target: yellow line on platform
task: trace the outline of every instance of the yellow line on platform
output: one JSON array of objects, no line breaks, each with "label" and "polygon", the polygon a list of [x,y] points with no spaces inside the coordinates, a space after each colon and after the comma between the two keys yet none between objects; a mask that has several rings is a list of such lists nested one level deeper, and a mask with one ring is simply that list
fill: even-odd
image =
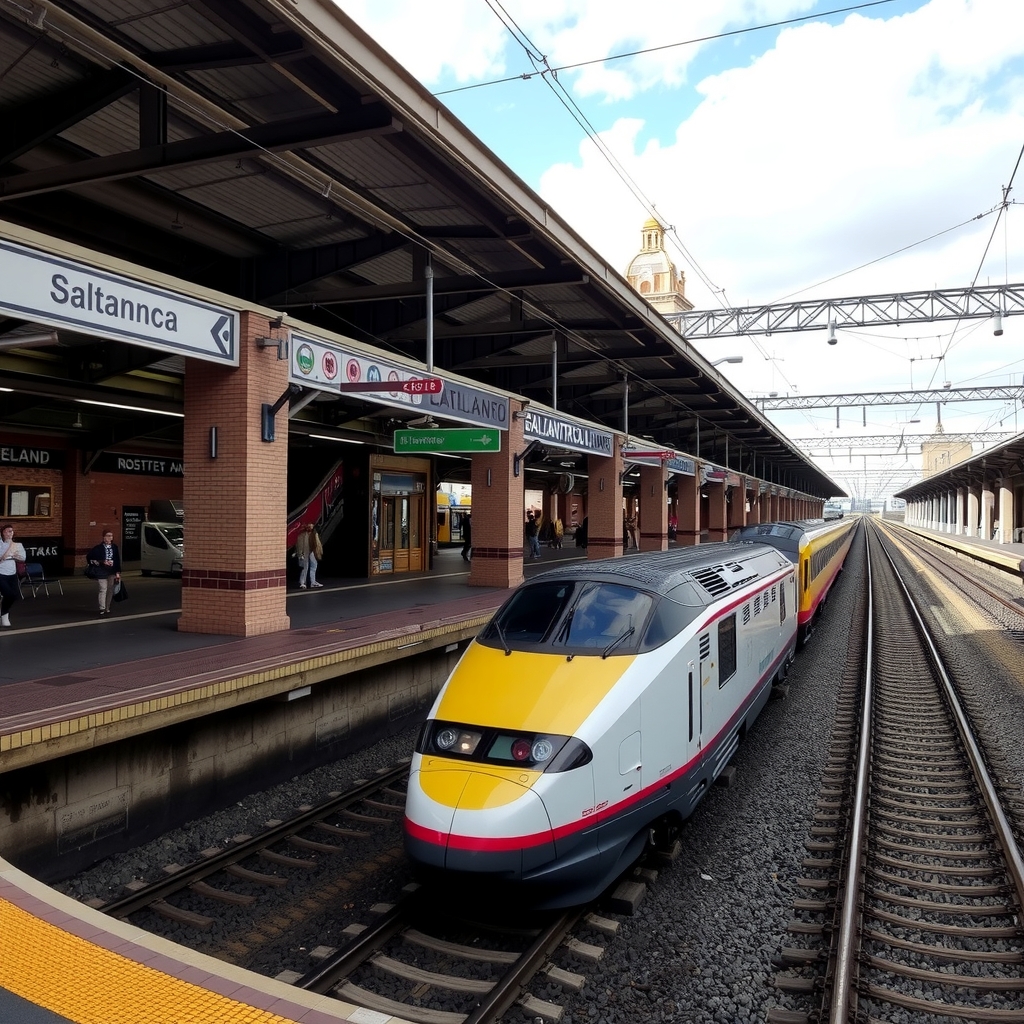
[{"label": "yellow line on platform", "polygon": [[0,961],[0,985],[29,1002],[63,1016],[77,1024],[186,1024],[289,1024],[289,1019],[229,998],[138,963],[57,928],[6,901],[0,899],[0,935],[3,939]]}]

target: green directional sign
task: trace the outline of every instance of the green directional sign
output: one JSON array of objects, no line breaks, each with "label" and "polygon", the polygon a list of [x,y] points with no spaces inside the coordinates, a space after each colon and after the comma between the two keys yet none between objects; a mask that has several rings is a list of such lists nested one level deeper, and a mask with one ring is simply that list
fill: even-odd
[{"label": "green directional sign", "polygon": [[464,453],[481,452],[497,452],[501,450],[501,431],[495,428],[471,427],[471,428],[396,430],[394,436],[394,452],[402,454],[460,452]]}]

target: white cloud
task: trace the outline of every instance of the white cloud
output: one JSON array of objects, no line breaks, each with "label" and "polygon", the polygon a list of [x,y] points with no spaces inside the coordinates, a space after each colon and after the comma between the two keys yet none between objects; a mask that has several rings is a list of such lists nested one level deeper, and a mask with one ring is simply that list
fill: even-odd
[{"label": "white cloud", "polygon": [[[1011,206],[981,266],[995,217],[971,220],[998,205],[1024,141],[1024,5],[1018,0],[931,0],[912,12],[893,17],[884,6],[847,16],[841,24],[803,23],[780,31],[739,35],[732,45],[675,47],[638,58],[597,65],[559,76],[594,123],[610,125],[601,136],[714,284],[736,305],[798,297],[864,295],[971,284],[1024,279],[1024,214]],[[841,331],[839,345],[828,348],[823,332],[715,341],[711,356],[742,351],[744,364],[722,368],[750,395],[796,390],[804,394],[900,388],[937,382],[990,384],[1021,380],[1023,317],[1006,319],[1004,337],[995,340],[989,323],[934,323],[856,333]],[[713,4],[676,3],[649,17],[615,0],[549,0],[544,4],[504,1],[504,6],[554,67],[800,15],[815,6],[811,0],[718,0]],[[383,5],[347,0],[340,5],[428,85],[444,73],[466,82],[515,72],[524,60],[483,0],[442,0],[428,12],[402,0]],[[620,272],[637,250],[645,210],[588,139],[581,139],[577,159],[552,165],[539,177],[538,192]],[[580,131],[552,97],[544,131],[494,146],[513,168],[524,144],[543,148],[545,135]],[[835,432],[834,412],[771,415],[793,436]],[[1000,410],[946,405],[942,422],[959,429],[999,420]],[[905,407],[869,408],[867,433],[885,433],[910,415]],[[686,267],[688,293],[699,308],[719,303],[697,274]],[[713,60],[722,70],[691,82],[696,60],[703,69]],[[852,411],[841,415],[841,433],[860,423]],[[922,411],[920,430],[935,426],[935,409]],[[878,259],[935,234],[937,238],[885,260]],[[1024,165],[1011,198],[1024,196]]]}]

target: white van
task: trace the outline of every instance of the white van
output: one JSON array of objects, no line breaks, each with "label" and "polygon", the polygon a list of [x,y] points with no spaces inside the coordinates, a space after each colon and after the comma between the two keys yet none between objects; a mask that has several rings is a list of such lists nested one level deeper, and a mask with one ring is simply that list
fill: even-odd
[{"label": "white van", "polygon": [[183,526],[179,523],[155,522],[144,521],[141,525],[141,567],[143,576],[150,576],[153,572],[166,573],[176,576],[181,576],[183,567],[184,550],[183,537]]}]

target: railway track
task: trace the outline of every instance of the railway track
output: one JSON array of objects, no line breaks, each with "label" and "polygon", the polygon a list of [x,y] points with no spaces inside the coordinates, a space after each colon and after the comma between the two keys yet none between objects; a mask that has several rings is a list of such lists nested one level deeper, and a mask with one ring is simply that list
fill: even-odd
[{"label": "railway track", "polygon": [[[305,807],[285,821],[270,821],[257,836],[239,835],[225,847],[207,850],[203,859],[186,866],[170,865],[165,869],[165,877],[153,882],[136,882],[127,896],[94,906],[113,917],[122,919],[147,910],[162,918],[202,931],[210,929],[216,922],[214,907],[218,904],[237,907],[255,905],[260,899],[252,890],[274,890],[287,885],[287,871],[306,872],[317,866],[317,861],[342,852],[347,842],[366,838],[372,830],[392,826],[401,821],[406,793],[401,785],[408,775],[408,761],[404,761],[350,787],[313,807]],[[197,910],[171,901],[183,895],[203,901],[210,910]],[[237,891],[237,883],[242,883],[246,891]]]},{"label": "railway track", "polygon": [[422,1024],[486,1024],[500,1019],[510,1008],[517,1007],[532,1020],[558,1021],[564,1009],[558,1002],[532,994],[529,986],[536,983],[574,993],[583,989],[585,977],[553,962],[554,956],[597,962],[604,953],[601,946],[580,941],[573,934],[581,923],[610,936],[618,931],[617,923],[580,908],[531,924],[501,926],[451,913],[416,886],[401,901],[383,910],[375,923],[357,932],[351,941],[294,983],[303,989],[332,994],[351,1003]]},{"label": "railway track", "polygon": [[777,961],[787,971],[775,978],[779,990],[801,998],[806,1009],[773,1009],[768,1016],[772,1024],[795,1024],[815,1019],[832,1023],[946,1020],[1024,1022],[1024,929],[1019,915],[1024,897],[1024,863],[970,724],[921,617],[873,531],[869,531],[869,597],[862,629],[867,636],[859,686],[846,679],[828,774],[806,860],[808,898],[795,901],[790,933],[804,937],[802,944],[783,948]]}]

